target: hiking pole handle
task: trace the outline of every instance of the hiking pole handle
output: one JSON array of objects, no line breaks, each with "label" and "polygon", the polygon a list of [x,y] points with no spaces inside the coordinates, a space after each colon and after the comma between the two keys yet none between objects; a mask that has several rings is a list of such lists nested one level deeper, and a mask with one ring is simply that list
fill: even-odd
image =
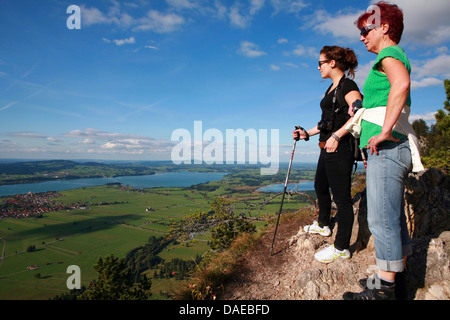
[{"label": "hiking pole handle", "polygon": [[[301,129],[303,128],[299,126],[295,126],[295,131]],[[294,140],[296,141],[299,141],[300,139],[299,135],[298,134]]]},{"label": "hiking pole handle", "polygon": [[[299,126],[295,126],[295,130],[301,130],[305,133],[305,137],[306,136],[304,140],[307,141],[309,141],[310,136],[309,134],[303,127]],[[300,137],[299,136],[294,140],[299,141],[300,139]]]}]

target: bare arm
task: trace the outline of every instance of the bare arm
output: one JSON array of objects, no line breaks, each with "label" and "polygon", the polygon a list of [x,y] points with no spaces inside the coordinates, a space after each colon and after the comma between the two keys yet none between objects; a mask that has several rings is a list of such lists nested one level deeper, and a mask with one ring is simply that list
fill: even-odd
[{"label": "bare arm", "polygon": [[[306,134],[303,130],[299,129],[294,131],[293,132],[293,138],[294,140],[298,138],[301,140],[306,138]],[[314,127],[308,130],[307,131],[309,135],[309,136],[313,136],[320,133],[320,130],[318,130],[317,126]]]},{"label": "bare arm", "polygon": [[[362,97],[359,91],[350,91],[352,92],[348,92],[345,96],[345,99],[348,106],[352,106],[353,102],[359,99],[360,100],[362,100]],[[351,117],[346,123],[346,124],[336,131],[336,134],[341,138],[347,134],[348,134],[348,132],[345,128],[347,125],[348,124],[352,121],[353,117]]]}]

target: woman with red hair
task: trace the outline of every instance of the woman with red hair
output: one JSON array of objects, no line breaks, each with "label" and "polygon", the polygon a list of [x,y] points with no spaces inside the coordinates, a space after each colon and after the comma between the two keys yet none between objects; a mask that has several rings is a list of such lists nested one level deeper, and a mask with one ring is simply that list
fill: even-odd
[{"label": "woman with red hair", "polygon": [[363,107],[354,117],[360,129],[360,147],[368,150],[366,182],[368,219],[369,228],[374,238],[376,261],[379,272],[372,278],[359,280],[364,291],[358,293],[348,292],[342,297],[347,300],[384,300],[396,298],[395,285],[396,274],[404,271],[406,257],[412,253],[404,209],[404,179],[411,167],[415,171],[423,170],[418,152],[416,139],[408,119],[411,104],[410,89],[410,81],[411,65],[403,49],[398,46],[403,32],[403,12],[398,6],[381,1],[368,9],[355,23],[361,31],[361,39],[369,52],[375,53],[377,57],[364,83]]}]

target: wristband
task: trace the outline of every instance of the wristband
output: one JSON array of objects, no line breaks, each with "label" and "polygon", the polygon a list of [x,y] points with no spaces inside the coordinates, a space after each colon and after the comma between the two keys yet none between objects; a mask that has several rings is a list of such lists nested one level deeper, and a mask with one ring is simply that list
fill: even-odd
[{"label": "wristband", "polygon": [[339,142],[341,139],[340,137],[335,134],[335,131],[334,133],[333,131],[332,136],[335,140]]}]

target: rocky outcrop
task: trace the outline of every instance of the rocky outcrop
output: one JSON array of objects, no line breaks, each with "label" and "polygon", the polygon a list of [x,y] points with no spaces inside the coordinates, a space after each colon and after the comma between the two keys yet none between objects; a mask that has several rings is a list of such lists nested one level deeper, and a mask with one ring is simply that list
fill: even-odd
[{"label": "rocky outcrop", "polygon": [[449,178],[443,172],[436,169],[430,169],[417,174],[410,174],[407,179],[405,193],[405,210],[408,221],[408,225],[413,246],[413,255],[408,258],[407,265],[408,271],[407,284],[410,291],[416,290],[415,299],[435,299],[450,300],[450,209]]},{"label": "rocky outcrop", "polygon": [[405,198],[406,204],[405,209],[408,221],[411,238],[421,238],[436,235],[444,231],[450,230],[450,198],[449,189],[450,179],[442,171],[435,169],[430,169],[417,174],[410,174],[406,181]]},{"label": "rocky outcrop", "polygon": [[[232,299],[315,300],[320,299],[329,300],[342,299],[342,294],[347,291],[359,292],[363,290],[358,286],[358,280],[369,276],[376,272],[375,257],[373,239],[367,226],[365,195],[364,191],[356,196],[354,205],[355,221],[353,228],[351,243],[352,258],[347,260],[339,259],[330,264],[322,264],[314,259],[315,252],[334,242],[334,237],[324,238],[320,236],[308,234],[303,231],[303,225],[314,220],[315,209],[311,208],[310,221],[303,220],[292,235],[281,240],[278,246],[284,248],[272,257],[267,257],[270,247],[271,232],[262,238],[259,245],[242,260],[242,274],[231,280],[222,299]],[[449,178],[437,169],[431,169],[419,174],[409,176],[406,183],[405,196],[405,207],[408,218],[409,229],[412,240],[413,254],[408,258],[405,271],[399,275],[397,298],[410,300],[414,299],[421,300],[434,299],[450,300],[450,249]],[[282,227],[289,228],[286,222]]]}]

